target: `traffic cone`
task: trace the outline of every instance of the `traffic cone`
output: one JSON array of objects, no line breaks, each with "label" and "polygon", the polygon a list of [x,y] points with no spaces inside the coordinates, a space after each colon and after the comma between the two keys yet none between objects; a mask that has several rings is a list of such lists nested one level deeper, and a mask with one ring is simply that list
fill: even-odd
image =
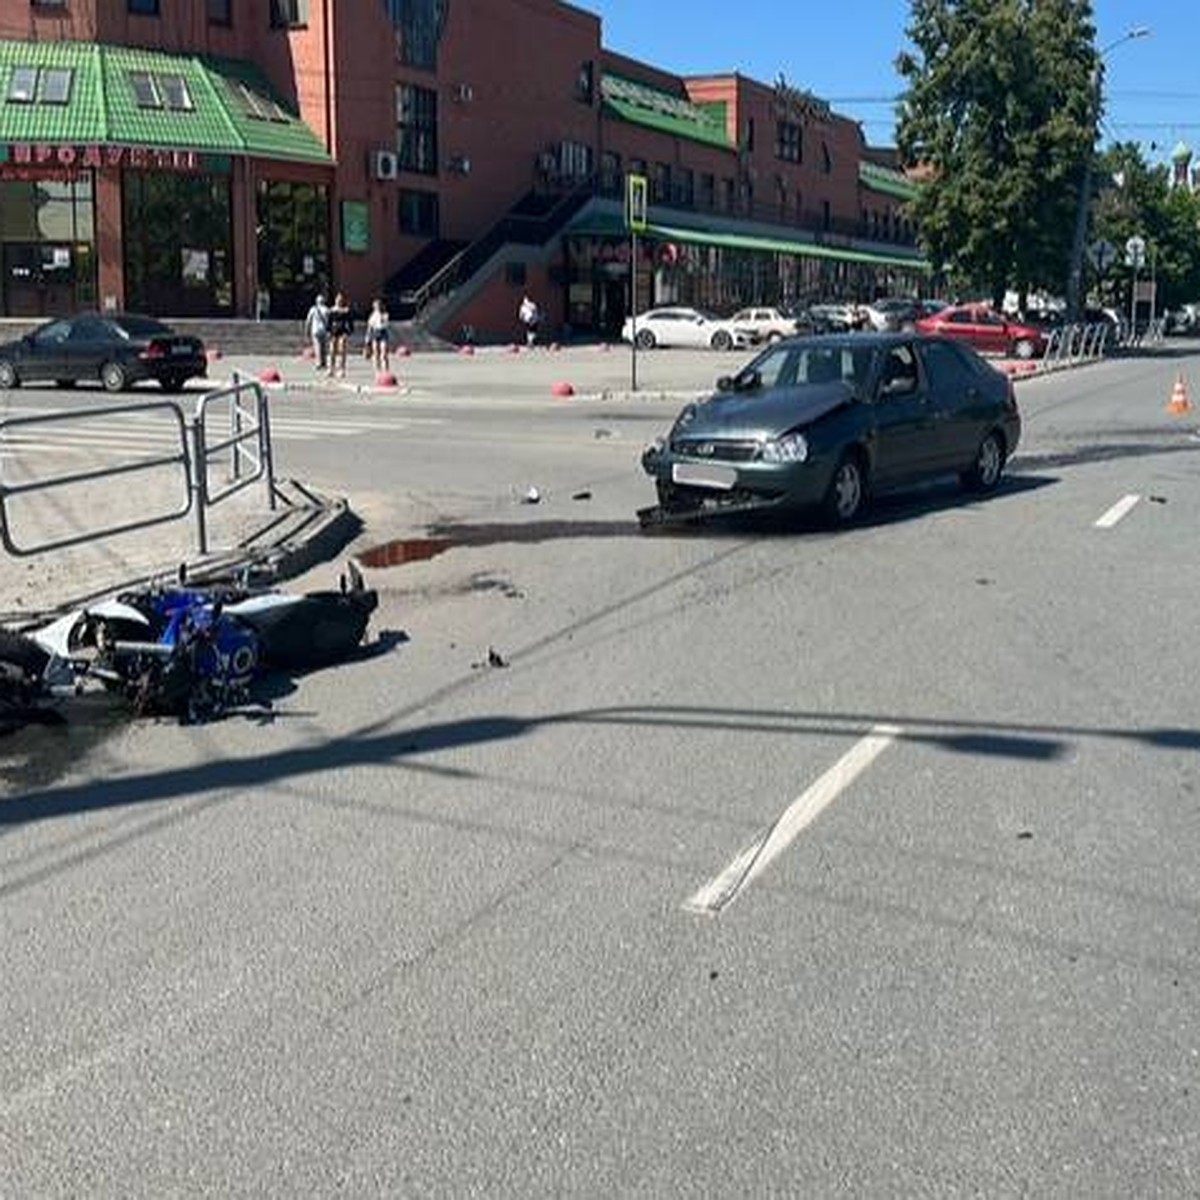
[{"label": "traffic cone", "polygon": [[1189,397],[1187,385],[1181,372],[1174,386],[1167,407],[1167,412],[1173,415],[1182,415],[1191,411],[1193,407]]}]

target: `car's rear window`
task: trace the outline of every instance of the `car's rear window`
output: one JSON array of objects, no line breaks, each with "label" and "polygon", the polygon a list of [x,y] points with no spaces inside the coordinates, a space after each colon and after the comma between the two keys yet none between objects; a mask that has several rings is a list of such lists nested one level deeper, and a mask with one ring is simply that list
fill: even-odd
[{"label": "car's rear window", "polygon": [[113,320],[113,325],[128,337],[135,338],[170,335],[172,331],[163,323],[155,319],[135,316],[124,316]]}]

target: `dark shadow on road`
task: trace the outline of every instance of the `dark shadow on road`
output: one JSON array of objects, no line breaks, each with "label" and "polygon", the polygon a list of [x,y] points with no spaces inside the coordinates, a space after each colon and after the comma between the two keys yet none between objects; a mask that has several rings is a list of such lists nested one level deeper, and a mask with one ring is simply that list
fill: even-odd
[{"label": "dark shadow on road", "polygon": [[[1147,441],[1098,443],[1076,447],[1072,449],[1042,454],[1023,454],[1013,460],[1012,468],[1017,474],[1031,469],[1037,471],[1129,459],[1157,456],[1200,453],[1200,439],[1183,441],[1164,442]],[[1168,435],[1178,438],[1180,433]]]},{"label": "dark shadow on road", "polygon": [[1163,750],[1200,750],[1200,729],[1181,727],[1137,729],[945,720],[889,714],[843,713],[663,706],[603,708],[525,718],[494,715],[392,730],[384,722],[359,734],[247,758],[210,762],[121,778],[93,780],[60,788],[36,790],[0,803],[0,826],[13,826],[70,815],[219,791],[242,795],[245,791],[307,776],[366,766],[403,765],[405,758],[523,737],[537,729],[563,725],[716,730],[778,735],[859,738],[880,722],[899,727],[898,741],[928,745],[958,754],[1050,762],[1065,756],[1072,742],[1087,739],[1119,740]]}]

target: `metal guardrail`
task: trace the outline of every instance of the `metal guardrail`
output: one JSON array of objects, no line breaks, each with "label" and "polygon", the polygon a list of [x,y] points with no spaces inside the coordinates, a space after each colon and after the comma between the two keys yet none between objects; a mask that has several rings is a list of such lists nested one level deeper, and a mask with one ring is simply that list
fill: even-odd
[{"label": "metal guardrail", "polygon": [[[191,483],[194,500],[198,551],[202,554],[208,553],[207,510],[257,481],[264,480],[267,503],[271,511],[275,510],[277,498],[274,474],[267,395],[260,383],[241,381],[235,371],[231,386],[205,394],[198,402],[189,428],[192,460]],[[208,440],[210,407],[228,401],[228,437],[210,444]],[[229,478],[225,486],[214,489],[211,485],[209,468],[226,450],[230,451]],[[242,399],[248,395],[252,398],[252,407],[244,407]]]},{"label": "metal guardrail", "polygon": [[[174,521],[186,516],[192,507],[191,464],[185,420],[178,404],[172,400],[147,403],[125,404],[0,419],[0,450],[9,431],[105,418],[130,413],[157,410],[169,412],[175,421],[179,449],[173,453],[128,461],[110,466],[22,481],[7,481],[4,476],[4,456],[0,454],[0,543],[10,554],[20,557],[31,556]],[[175,466],[179,466],[182,485],[181,506],[169,512],[100,528],[23,547],[12,536],[9,515],[9,500],[18,496],[41,493],[107,478],[130,475]]]},{"label": "metal guardrail", "polygon": [[[273,512],[277,502],[267,394],[258,382],[240,382],[235,375],[233,385],[201,396],[189,420],[178,401],[166,400],[123,404],[0,418],[0,545],[14,557],[27,557],[154,527],[195,514],[197,551],[208,554],[207,510],[255,482],[264,480],[268,505]],[[5,440],[13,432],[156,411],[169,414],[178,448],[169,453],[134,459],[92,469],[21,480],[5,478]],[[63,489],[82,484],[178,467],[182,494],[178,505],[163,513],[98,527],[81,533],[23,545],[13,537],[9,506],[14,498]],[[211,409],[223,402],[229,402],[228,436],[211,444],[208,440]],[[229,479],[224,485],[214,487],[210,481],[211,467],[229,451]]]},{"label": "metal guardrail", "polygon": [[1107,351],[1111,327],[1106,323],[1070,324],[1054,328],[1049,335],[1043,361],[1047,368],[1078,363],[1102,357]]}]

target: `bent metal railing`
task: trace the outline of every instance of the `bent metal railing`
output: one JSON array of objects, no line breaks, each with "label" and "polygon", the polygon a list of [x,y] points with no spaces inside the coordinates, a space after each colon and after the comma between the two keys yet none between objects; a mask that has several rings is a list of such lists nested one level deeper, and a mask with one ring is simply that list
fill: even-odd
[{"label": "bent metal railing", "polygon": [[[267,504],[274,511],[278,494],[275,483],[268,402],[265,390],[257,382],[239,382],[235,377],[233,385],[201,396],[190,420],[177,401],[166,400],[65,410],[0,418],[0,545],[15,558],[32,556],[159,526],[194,514],[198,553],[208,554],[207,510],[256,481],[265,480]],[[178,469],[179,501],[163,511],[32,542],[21,541],[13,534],[12,503],[18,498],[53,492],[109,479],[139,476],[162,470]],[[93,421],[164,412],[171,431],[166,451],[79,471],[33,476],[23,470],[19,479],[11,469],[30,458],[21,449],[33,446],[28,435]],[[222,402],[229,403],[229,436],[209,444],[210,409]],[[229,482],[215,487],[210,483],[211,467],[229,451]],[[55,450],[52,436],[48,445],[37,448]]]}]

